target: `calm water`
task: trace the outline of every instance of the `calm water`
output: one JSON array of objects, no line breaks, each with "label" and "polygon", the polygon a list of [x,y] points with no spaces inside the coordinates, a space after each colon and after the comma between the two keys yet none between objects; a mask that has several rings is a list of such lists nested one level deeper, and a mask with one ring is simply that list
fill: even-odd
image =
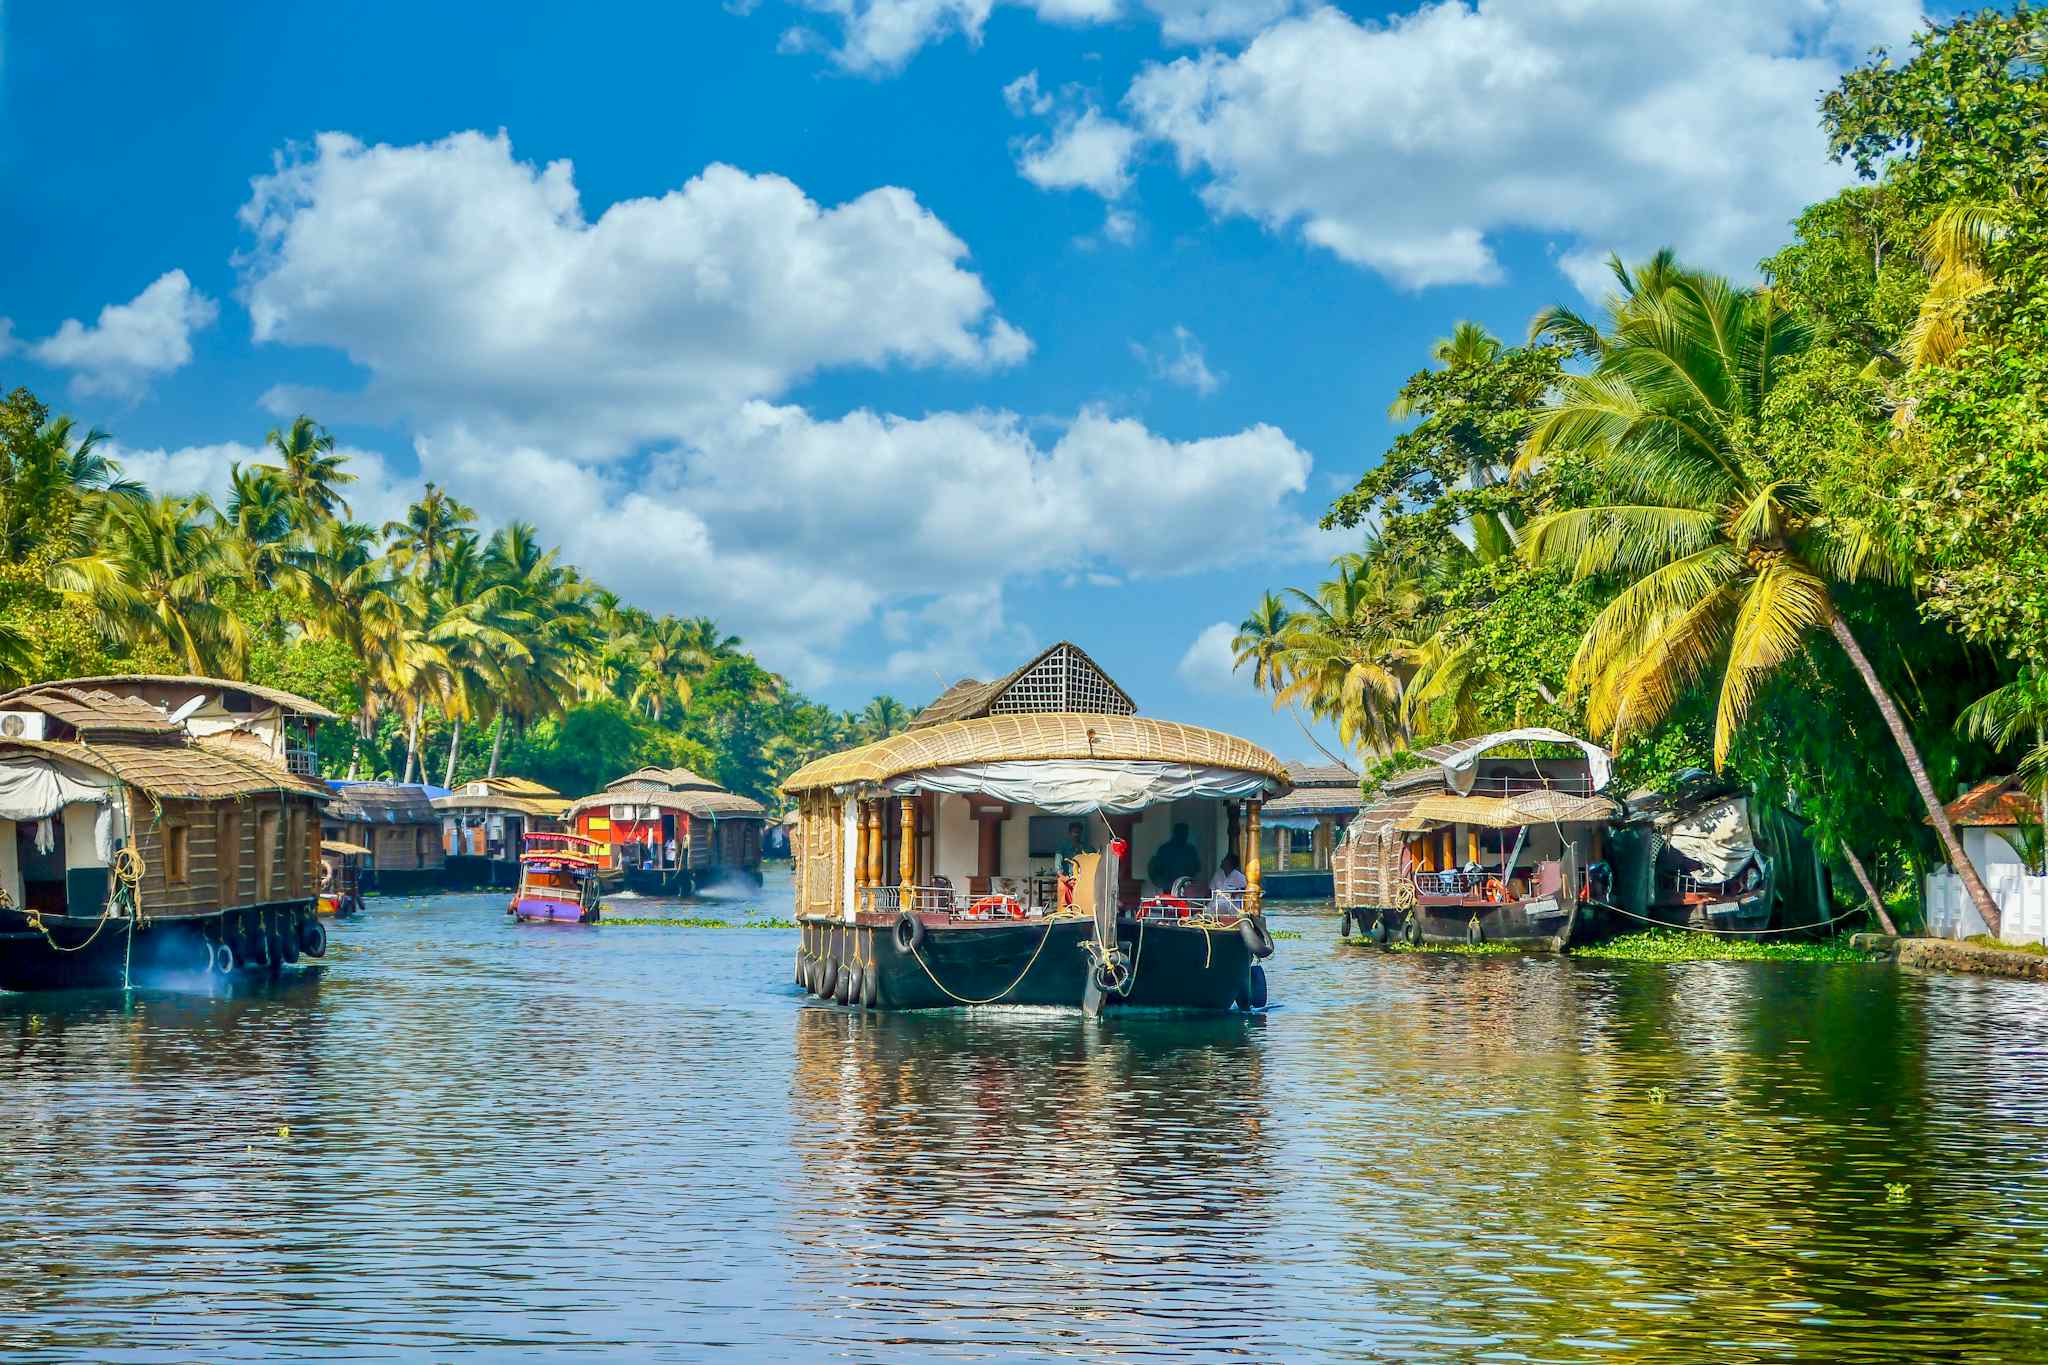
[{"label": "calm water", "polygon": [[[793,931],[511,927],[497,896],[373,902],[318,972],[238,997],[0,997],[0,1354],[9,1360],[562,1355],[732,1359],[1451,1360],[2040,1359],[2048,1355],[2048,992],[2037,986],[1851,966],[1708,964],[1679,967],[1391,956],[1336,947],[1329,919],[1287,920],[1267,1018],[1110,1018],[999,1011],[868,1018],[807,1003],[789,982]],[[754,908],[787,914],[780,882]]]}]

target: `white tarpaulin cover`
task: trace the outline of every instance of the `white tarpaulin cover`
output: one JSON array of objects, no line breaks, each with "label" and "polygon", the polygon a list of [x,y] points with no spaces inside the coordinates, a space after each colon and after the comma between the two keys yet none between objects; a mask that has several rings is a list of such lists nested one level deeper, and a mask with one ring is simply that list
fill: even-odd
[{"label": "white tarpaulin cover", "polygon": [[102,864],[111,857],[117,801],[112,800],[116,779],[81,766],[60,763],[41,756],[35,757],[13,757],[0,765],[0,819],[28,823],[57,818],[65,806],[76,804],[99,805],[100,809],[94,823],[94,843]]},{"label": "white tarpaulin cover", "polygon": [[1711,804],[1690,813],[1670,826],[1667,836],[1671,847],[1704,866],[1703,879],[1715,881],[1726,881],[1734,877],[1750,862],[1759,857],[1750,825],[1747,799],[1738,796]]},{"label": "white tarpaulin cover", "polygon": [[1530,727],[1487,735],[1463,745],[1439,761],[1439,765],[1448,775],[1454,789],[1462,793],[1470,793],[1476,774],[1476,761],[1486,753],[1511,743],[1538,741],[1571,745],[1580,749],[1587,757],[1593,791],[1601,791],[1607,784],[1611,775],[1611,758],[1607,751],[1593,743],[1556,730],[1543,727]]},{"label": "white tarpaulin cover", "polygon": [[945,766],[907,774],[886,784],[891,794],[908,795],[928,791],[955,794],[981,794],[1013,804],[1030,805],[1054,815],[1081,815],[1097,811],[1123,815],[1179,799],[1239,799],[1261,797],[1278,786],[1265,775],[1217,767],[1153,761],[1075,760],[1009,761]]}]

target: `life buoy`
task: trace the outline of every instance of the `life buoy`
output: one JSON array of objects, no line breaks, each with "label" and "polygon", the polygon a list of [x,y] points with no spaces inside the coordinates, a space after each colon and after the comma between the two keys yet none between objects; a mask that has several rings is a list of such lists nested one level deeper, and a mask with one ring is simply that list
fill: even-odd
[{"label": "life buoy", "polygon": [[1484,882],[1482,892],[1485,899],[1492,904],[1500,904],[1504,902],[1506,893],[1504,883],[1500,877],[1490,877]]},{"label": "life buoy", "polygon": [[211,966],[213,971],[224,977],[231,976],[236,969],[238,961],[236,951],[226,940],[213,944]]},{"label": "life buoy", "polygon": [[990,917],[1000,915],[1012,918],[1023,918],[1024,912],[1021,903],[1008,895],[992,894],[983,896],[970,904],[968,911],[969,916]]},{"label": "life buoy", "polygon": [[1141,902],[1140,909],[1141,917],[1160,916],[1170,918],[1184,919],[1190,916],[1191,908],[1188,902],[1176,896],[1168,895],[1153,897]]},{"label": "life buoy", "polygon": [[1239,933],[1254,958],[1262,959],[1271,955],[1274,950],[1274,942],[1269,931],[1264,924],[1262,915],[1250,914],[1241,917],[1238,922]]},{"label": "life buoy", "polygon": [[922,947],[926,937],[926,929],[921,919],[911,911],[899,912],[894,928],[894,937],[897,947],[904,952],[912,952]]}]

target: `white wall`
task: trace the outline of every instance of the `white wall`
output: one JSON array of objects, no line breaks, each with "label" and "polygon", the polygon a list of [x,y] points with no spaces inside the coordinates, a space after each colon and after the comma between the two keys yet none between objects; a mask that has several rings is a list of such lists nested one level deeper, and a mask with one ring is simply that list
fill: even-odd
[{"label": "white wall", "polygon": [[17,835],[15,821],[0,819],[0,888],[4,888],[11,904],[18,907],[22,904],[24,892],[17,856]]},{"label": "white wall", "polygon": [[979,825],[972,817],[970,800],[962,795],[941,794],[936,797],[937,812],[935,872],[948,878],[956,892],[966,893],[979,865]]},{"label": "white wall", "polygon": [[[2001,941],[2016,944],[2048,942],[2048,877],[2028,876],[2023,865],[2015,861],[1978,867],[1987,889],[2001,913]],[[1967,895],[1960,878],[1945,867],[1927,877],[1925,883],[1929,935],[1937,937],[1962,938],[1987,933],[1987,926]]]},{"label": "white wall", "polygon": [[94,834],[94,826],[102,808],[98,804],[74,803],[64,807],[62,815],[65,843],[66,870],[104,866],[104,861],[97,852]]}]

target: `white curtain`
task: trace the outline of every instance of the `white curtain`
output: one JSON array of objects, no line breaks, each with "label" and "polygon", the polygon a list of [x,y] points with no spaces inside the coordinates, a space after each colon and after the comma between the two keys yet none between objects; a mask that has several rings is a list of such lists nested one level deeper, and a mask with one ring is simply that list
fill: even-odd
[{"label": "white curtain", "polygon": [[911,795],[926,791],[985,795],[1014,804],[1030,805],[1055,815],[1127,814],[1181,799],[1229,800],[1261,797],[1277,789],[1278,783],[1260,774],[1210,766],[1148,761],[1034,760],[944,766],[905,775],[886,784],[892,795]]},{"label": "white curtain", "polygon": [[1512,743],[1539,741],[1576,746],[1584,753],[1588,761],[1593,791],[1603,790],[1611,777],[1611,757],[1605,749],[1584,739],[1544,727],[1530,727],[1486,735],[1459,747],[1437,762],[1449,775],[1453,788],[1462,794],[1470,794],[1476,773],[1476,762],[1483,754]]}]

